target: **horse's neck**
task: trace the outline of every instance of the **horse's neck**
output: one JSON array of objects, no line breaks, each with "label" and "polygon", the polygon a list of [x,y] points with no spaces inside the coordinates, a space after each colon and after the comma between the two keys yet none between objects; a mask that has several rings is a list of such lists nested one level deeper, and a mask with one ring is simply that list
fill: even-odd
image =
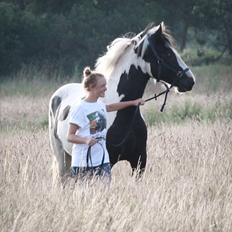
[{"label": "horse's neck", "polygon": [[128,56],[124,56],[120,61],[120,62],[110,75],[104,74],[107,78],[107,89],[106,93],[105,102],[108,104],[116,102],[120,102],[124,97],[124,100],[130,99],[134,99],[142,97],[145,88],[151,72],[150,69],[150,65],[140,58],[138,58],[136,54],[133,53]]},{"label": "horse's neck", "polygon": [[[149,75],[144,73],[141,69],[140,67],[135,67],[133,64],[130,68],[128,73],[123,73],[120,77],[120,79],[117,88],[117,92],[118,96],[121,96],[121,101],[126,101],[135,99],[140,98],[142,97],[146,86],[149,79]],[[109,119],[109,120],[112,124],[114,121],[117,125],[119,122],[124,126],[130,124],[131,121],[133,117],[134,118],[136,108],[134,107],[130,107],[123,110],[116,112],[118,113],[113,115],[114,118]],[[138,110],[136,118],[139,117],[139,112]]]}]

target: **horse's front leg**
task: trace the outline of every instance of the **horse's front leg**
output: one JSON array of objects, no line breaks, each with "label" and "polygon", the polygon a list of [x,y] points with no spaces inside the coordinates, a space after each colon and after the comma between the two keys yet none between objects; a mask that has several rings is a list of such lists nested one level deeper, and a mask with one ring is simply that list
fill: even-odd
[{"label": "horse's front leg", "polygon": [[132,169],[132,174],[135,174],[136,172],[136,176],[141,177],[145,170],[147,158],[147,152],[146,148],[147,140],[147,129],[144,121],[141,119],[142,120],[138,121],[138,127],[134,128],[134,142],[136,145],[134,148],[133,154],[130,155],[130,158],[131,157],[129,161]]},{"label": "horse's front leg", "polygon": [[131,160],[130,159],[130,163],[132,170],[132,175],[136,175],[137,178],[140,178],[144,172],[146,167],[146,163],[147,157],[146,150],[145,150],[141,153],[140,154],[137,159]]}]

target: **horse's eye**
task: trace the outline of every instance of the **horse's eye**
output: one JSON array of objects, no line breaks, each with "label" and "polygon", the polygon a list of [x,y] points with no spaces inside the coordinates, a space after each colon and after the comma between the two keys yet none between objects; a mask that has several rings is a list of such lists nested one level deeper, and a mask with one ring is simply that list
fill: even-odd
[{"label": "horse's eye", "polygon": [[167,55],[169,58],[171,55],[171,53],[169,51]]}]

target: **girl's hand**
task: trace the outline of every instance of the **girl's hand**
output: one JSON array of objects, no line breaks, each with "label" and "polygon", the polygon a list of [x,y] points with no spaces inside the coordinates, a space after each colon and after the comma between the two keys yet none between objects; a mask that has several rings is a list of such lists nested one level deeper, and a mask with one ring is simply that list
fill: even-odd
[{"label": "girl's hand", "polygon": [[142,99],[140,98],[132,101],[134,106],[143,105],[145,104],[145,101]]},{"label": "girl's hand", "polygon": [[93,137],[90,137],[86,138],[86,143],[87,145],[92,146],[97,143],[97,140]]}]

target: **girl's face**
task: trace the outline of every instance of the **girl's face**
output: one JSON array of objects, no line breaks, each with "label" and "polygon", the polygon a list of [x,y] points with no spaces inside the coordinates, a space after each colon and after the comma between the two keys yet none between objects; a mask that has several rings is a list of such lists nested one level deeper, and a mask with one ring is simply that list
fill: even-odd
[{"label": "girl's face", "polygon": [[102,78],[99,78],[95,87],[92,87],[90,91],[94,93],[97,97],[104,97],[105,95],[105,91],[107,90],[106,85],[106,81],[104,77],[100,77]]}]

